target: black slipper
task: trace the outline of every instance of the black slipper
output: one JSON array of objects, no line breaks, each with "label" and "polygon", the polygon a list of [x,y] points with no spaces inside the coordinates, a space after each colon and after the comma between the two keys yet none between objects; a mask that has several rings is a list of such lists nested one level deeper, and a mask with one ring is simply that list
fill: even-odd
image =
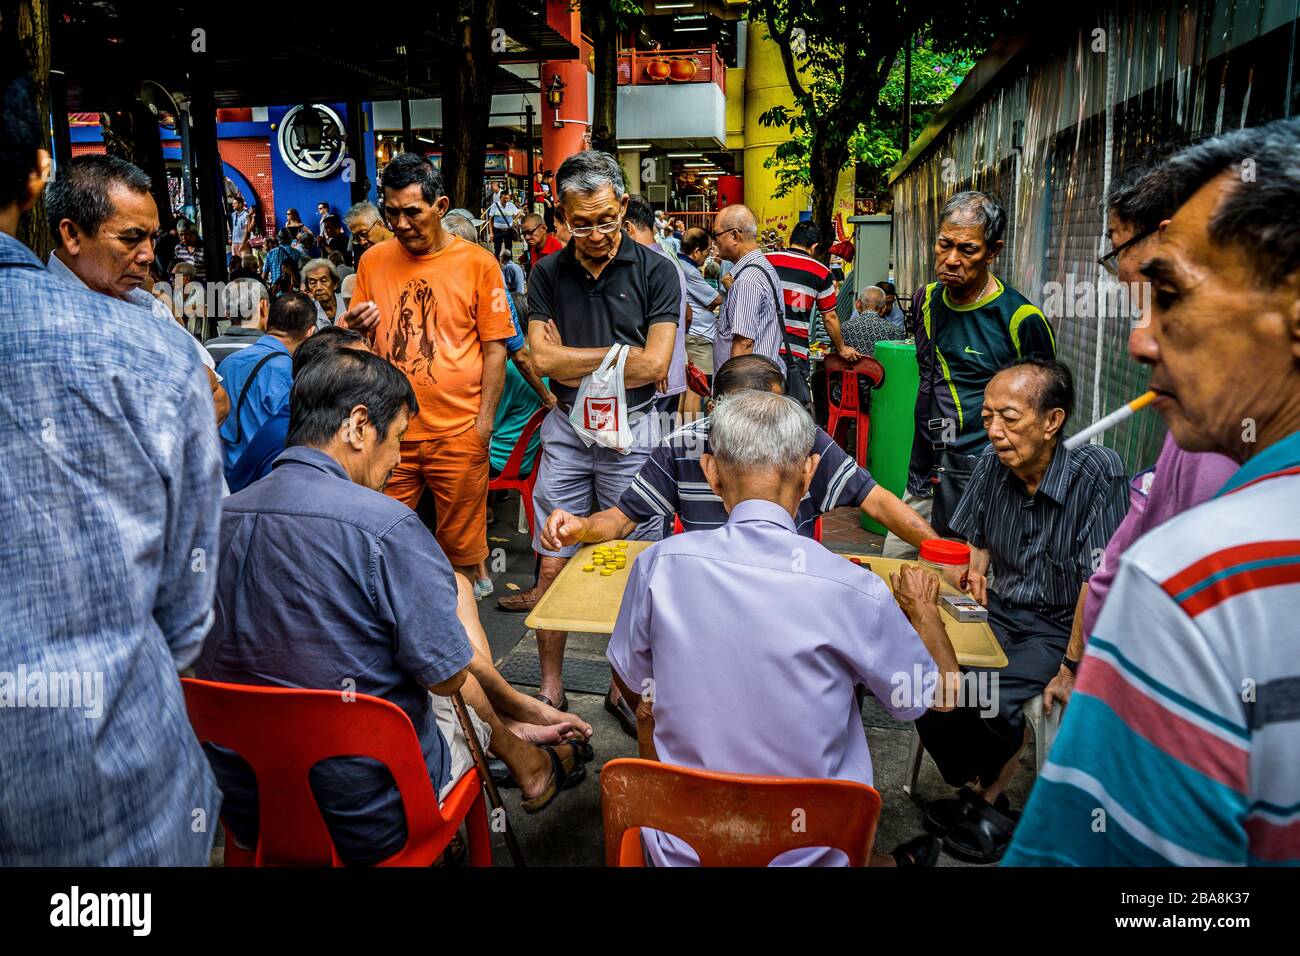
[{"label": "black slipper", "polygon": [[1018,815],[1003,814],[981,799],[966,820],[948,832],[943,841],[944,849],[959,859],[976,864],[996,863],[1001,859],[1012,839]]},{"label": "black slipper", "polygon": [[586,767],[577,748],[573,749],[571,770],[565,771],[562,760],[552,745],[542,745],[541,749],[548,755],[552,766],[552,774],[547,786],[541,793],[532,798],[524,800],[521,805],[525,812],[530,815],[540,812],[550,805],[559,793],[575,786],[586,777]]},{"label": "black slipper", "polygon": [[896,847],[890,854],[895,860],[899,868],[909,868],[916,867],[927,868],[935,866],[941,854],[941,844],[939,839],[924,833]]},{"label": "black slipper", "polygon": [[[954,797],[932,801],[927,806],[922,825],[928,832],[942,837],[967,819],[978,804],[988,803],[969,786],[964,786],[959,789]],[[1005,813],[1009,810],[1009,804],[1005,795],[999,795],[993,807],[1000,812]]]},{"label": "black slipper", "polygon": [[635,740],[638,736],[637,731],[637,722],[635,713],[625,700],[620,696],[619,700],[615,703],[612,696],[612,688],[607,693],[604,702],[604,709],[618,720],[625,733]]}]

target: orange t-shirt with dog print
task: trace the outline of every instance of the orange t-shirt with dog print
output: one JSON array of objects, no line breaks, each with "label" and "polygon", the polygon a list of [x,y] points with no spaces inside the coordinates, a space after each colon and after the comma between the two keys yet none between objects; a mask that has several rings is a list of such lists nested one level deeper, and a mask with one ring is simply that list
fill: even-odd
[{"label": "orange t-shirt with dog print", "polygon": [[449,234],[450,243],[440,251],[423,256],[410,255],[395,237],[369,248],[358,262],[352,304],[374,300],[381,317],[370,333],[372,350],[401,369],[411,382],[420,407],[418,417],[411,420],[404,440],[425,440],[455,436],[473,425],[479,412],[483,363],[482,342],[508,339],[514,335],[501,268],[491,253],[477,245]]}]

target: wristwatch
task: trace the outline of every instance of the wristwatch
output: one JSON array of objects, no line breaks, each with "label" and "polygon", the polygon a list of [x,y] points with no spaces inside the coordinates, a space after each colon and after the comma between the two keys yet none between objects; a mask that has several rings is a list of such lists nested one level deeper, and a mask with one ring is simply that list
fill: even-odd
[{"label": "wristwatch", "polygon": [[1070,671],[1072,675],[1077,675],[1077,671],[1079,666],[1079,661],[1072,660],[1063,654],[1061,661],[1062,666],[1066,667]]}]

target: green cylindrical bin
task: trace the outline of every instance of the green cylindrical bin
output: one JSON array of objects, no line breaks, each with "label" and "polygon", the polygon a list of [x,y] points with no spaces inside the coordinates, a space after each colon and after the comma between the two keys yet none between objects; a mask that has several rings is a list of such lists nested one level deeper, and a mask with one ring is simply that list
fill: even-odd
[{"label": "green cylindrical bin", "polygon": [[[919,383],[914,343],[898,341],[881,341],[876,343],[874,356],[883,366],[885,373],[883,386],[873,393],[870,415],[870,431],[868,449],[868,470],[876,481],[901,499],[905,493],[914,431],[914,412]],[[864,529],[884,535],[887,529],[862,513],[861,524]]]}]

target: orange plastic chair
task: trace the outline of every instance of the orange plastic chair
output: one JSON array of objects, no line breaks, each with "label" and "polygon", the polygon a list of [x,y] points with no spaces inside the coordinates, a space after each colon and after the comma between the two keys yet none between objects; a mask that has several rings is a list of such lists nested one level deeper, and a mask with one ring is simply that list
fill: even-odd
[{"label": "orange plastic chair", "polygon": [[[822,517],[820,514],[815,520],[813,532],[813,539],[819,543],[822,541]],[[674,514],[674,523],[672,532],[674,535],[683,533],[685,529],[681,521],[679,514]]]},{"label": "orange plastic chair", "polygon": [[520,494],[523,502],[530,536],[533,532],[534,517],[533,508],[533,490],[537,480],[540,461],[540,449],[534,460],[533,467],[527,477],[520,474],[528,446],[549,409],[542,407],[535,411],[526,424],[500,475],[489,480],[488,491],[517,490]]},{"label": "orange plastic chair", "polygon": [[[866,467],[870,422],[866,397],[859,394],[858,375],[866,376],[872,389],[878,388],[884,383],[885,371],[880,362],[873,358],[865,356],[851,364],[845,362],[837,355],[830,353],[823,360],[826,374],[828,415],[827,432],[839,443],[841,439],[837,432],[842,429],[846,430],[850,422],[856,421],[856,461],[861,467]],[[840,385],[840,404],[833,403],[833,385],[838,378]]]},{"label": "orange plastic chair", "polygon": [[226,866],[343,866],[310,788],[308,774],[319,761],[336,756],[364,756],[383,763],[396,781],[405,813],[408,838],[403,847],[377,866],[429,866],[443,853],[462,822],[467,822],[469,859],[471,866],[491,866],[490,837],[480,774],[472,767],[455,785],[440,808],[415,730],[405,711],[388,701],[361,693],[344,703],[340,691],[296,689],[212,682],[186,678],[181,681],[192,726],[200,743],[212,743],[232,750],[249,764],[257,780],[259,818],[257,846],[252,851],[239,848],[226,826]]},{"label": "orange plastic chair", "polygon": [[[780,853],[806,847],[834,847],[846,853],[850,866],[865,866],[872,849],[882,798],[874,788],[851,781],[807,779],[720,773],[675,766],[641,759],[625,758],[606,762],[600,773],[607,867],[644,867],[640,828],[647,827],[667,832],[690,844],[704,866],[765,866]],[[792,827],[795,811],[802,811],[803,828]]]}]

